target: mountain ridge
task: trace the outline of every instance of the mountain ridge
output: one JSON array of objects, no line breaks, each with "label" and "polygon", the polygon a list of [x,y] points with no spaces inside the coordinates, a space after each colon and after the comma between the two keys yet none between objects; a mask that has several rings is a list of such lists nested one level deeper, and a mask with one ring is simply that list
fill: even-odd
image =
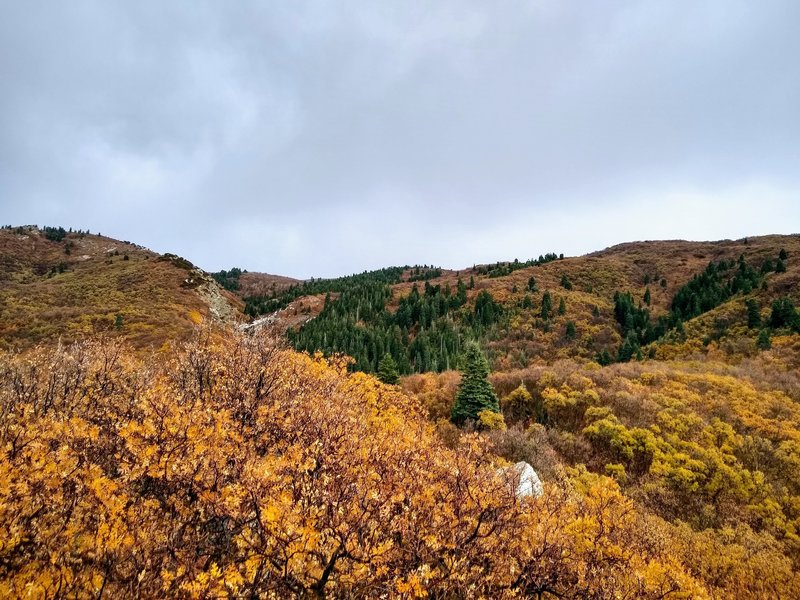
[{"label": "mountain ridge", "polygon": [[[6,227],[0,230],[0,293],[5,305],[0,340],[8,347],[13,341],[43,339],[57,330],[67,340],[99,331],[124,334],[139,345],[157,345],[172,337],[189,335],[193,327],[205,318],[219,323],[245,321],[244,309],[252,319],[268,313],[276,327],[295,332],[324,312],[327,300],[337,302],[342,291],[327,289],[340,284],[344,290],[364,274],[381,273],[389,288],[385,309],[392,316],[414,289],[455,293],[460,280],[467,288],[460,316],[467,317],[484,291],[510,318],[502,330],[492,323],[485,342],[494,362],[505,367],[523,367],[535,357],[551,360],[567,356],[593,358],[606,351],[612,356],[623,341],[613,316],[615,292],[630,292],[640,305],[648,292],[648,311],[653,319],[667,315],[676,292],[711,262],[745,257],[759,268],[782,250],[800,257],[800,235],[773,235],[716,241],[654,240],[625,242],[577,257],[549,254],[533,262],[501,261],[455,270],[429,266],[397,267],[340,278],[299,280],[283,276],[235,269],[209,274],[171,253],[161,255],[127,241],[56,228]],[[753,292],[765,309],[780,294],[796,297],[800,273],[791,259],[785,273],[770,275],[770,290]],[[549,292],[553,316],[541,320],[543,293]],[[251,310],[255,302],[270,298],[275,310]],[[81,312],[78,306],[94,303],[91,311]],[[569,326],[573,341],[567,344],[564,331]],[[408,327],[411,337],[418,335],[419,327]],[[711,324],[695,328],[707,332]],[[527,330],[530,339],[519,338]],[[371,356],[374,367],[380,357]],[[716,306],[714,314],[726,312]]]},{"label": "mountain ridge", "polygon": [[[644,308],[653,324],[669,316],[675,295],[695,277],[701,275],[710,263],[734,265],[742,256],[757,272],[776,260],[782,251],[792,256],[800,256],[800,235],[775,235],[712,242],[664,241],[628,242],[578,257],[548,255],[548,259],[530,265],[516,261],[504,261],[456,271],[424,267],[398,268],[391,281],[379,280],[388,286],[381,320],[390,320],[415,287],[421,293],[436,290],[454,293],[460,280],[468,286],[458,314],[462,322],[468,320],[478,298],[486,299],[485,292],[512,318],[502,331],[489,332],[486,342],[491,354],[505,366],[523,367],[535,356],[549,361],[561,357],[595,358],[599,355],[615,356],[624,338],[615,314],[616,293],[631,293],[631,310]],[[273,294],[270,299],[242,296],[253,316],[273,314],[271,321],[289,330],[295,330],[322,314],[326,304],[322,301],[327,290],[332,301],[340,303],[340,288],[346,278],[325,280],[309,280]],[[794,259],[783,262],[784,272],[762,273],[761,278],[770,280],[766,288],[752,291],[750,295],[766,310],[776,298],[786,295],[796,301],[800,273]],[[346,341],[341,345],[326,347],[324,341],[306,342],[300,340],[298,349],[354,352],[363,354],[358,342]],[[344,337],[357,337],[371,326],[355,312],[349,317],[340,310],[339,321],[352,319]],[[381,346],[392,342],[378,339],[375,350],[367,349],[368,358],[357,363],[356,368],[376,369]],[[734,294],[723,302],[743,312],[742,296]],[[551,311],[546,319],[541,319],[544,291],[550,295]],[[696,328],[700,342],[719,334],[708,331],[712,325]],[[412,323],[408,325],[408,335],[414,337],[421,329]],[[410,372],[430,369],[411,366]],[[567,328],[572,341],[566,342]],[[421,330],[433,324],[426,321]],[[441,371],[441,363],[432,369]]]},{"label": "mountain ridge", "polygon": [[66,343],[99,333],[123,337],[139,347],[158,347],[171,340],[187,339],[198,324],[206,320],[224,323],[238,320],[242,304],[238,298],[218,286],[214,280],[187,260],[173,254],[159,254],[137,244],[80,231],[23,226],[3,228],[0,233],[0,347],[15,348],[27,347],[41,341],[59,339]]}]

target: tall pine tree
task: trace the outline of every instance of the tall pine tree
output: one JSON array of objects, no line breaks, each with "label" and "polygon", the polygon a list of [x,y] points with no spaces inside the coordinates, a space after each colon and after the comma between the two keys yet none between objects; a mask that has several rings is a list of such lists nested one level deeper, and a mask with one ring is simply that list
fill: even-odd
[{"label": "tall pine tree", "polygon": [[499,412],[499,403],[494,391],[488,379],[489,369],[488,363],[477,343],[471,343],[467,348],[465,358],[465,366],[462,372],[462,378],[451,414],[451,420],[457,424],[461,424],[468,419],[477,420],[479,413],[484,410]]},{"label": "tall pine tree", "polygon": [[386,384],[393,385],[397,383],[399,376],[396,362],[389,353],[385,353],[378,366],[377,376],[380,381]]},{"label": "tall pine tree", "polygon": [[760,308],[756,300],[751,298],[746,300],[746,306],[748,323],[748,327],[753,328],[757,328],[761,325],[761,321]]},{"label": "tall pine tree", "polygon": [[552,304],[551,297],[549,292],[545,292],[542,299],[541,312],[541,318],[545,320],[550,318],[552,308]]}]

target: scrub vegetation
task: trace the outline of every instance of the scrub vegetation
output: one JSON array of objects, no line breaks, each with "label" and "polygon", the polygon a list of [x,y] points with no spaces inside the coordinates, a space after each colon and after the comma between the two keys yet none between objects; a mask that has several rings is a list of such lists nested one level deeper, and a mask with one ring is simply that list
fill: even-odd
[{"label": "scrub vegetation", "polygon": [[[583,257],[546,256],[454,271],[425,266],[389,268],[338,279],[301,282],[232,269],[209,276],[184,259],[99,236],[54,227],[0,229],[0,342],[0,595],[7,597],[135,597],[734,598],[800,598],[800,287],[800,237],[774,236],[712,243],[656,242],[625,244]],[[506,474],[520,460],[531,464],[543,482],[543,496],[516,498]],[[266,321],[244,333],[221,320],[220,301]]]}]

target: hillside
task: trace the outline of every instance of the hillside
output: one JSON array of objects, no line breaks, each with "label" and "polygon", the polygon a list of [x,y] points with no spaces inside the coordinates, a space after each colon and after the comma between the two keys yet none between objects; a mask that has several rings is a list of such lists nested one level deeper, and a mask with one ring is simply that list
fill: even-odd
[{"label": "hillside", "polygon": [[248,272],[243,274],[239,279],[240,287],[239,291],[241,295],[247,297],[260,296],[279,291],[300,283],[300,280],[288,277],[263,273]]},{"label": "hillside", "polygon": [[241,303],[236,297],[223,290],[209,277],[186,260],[173,255],[159,255],[133,243],[81,232],[69,232],[55,228],[47,230],[30,226],[0,229],[0,348],[24,348],[41,341],[60,340],[67,343],[98,332],[127,339],[137,347],[161,346],[165,341],[185,338],[203,320],[230,321],[238,319]]},{"label": "hillside", "polygon": [[[246,290],[239,291],[253,317],[268,314],[289,331],[290,339],[297,349],[347,353],[356,359],[355,368],[373,373],[384,353],[390,353],[403,374],[446,370],[457,365],[466,340],[478,338],[485,344],[495,369],[523,368],[535,362],[573,357],[611,362],[623,354],[660,352],[662,356],[687,356],[722,349],[731,354],[752,354],[761,328],[743,327],[746,299],[754,300],[765,319],[774,300],[788,296],[797,304],[800,268],[800,236],[764,236],[735,241],[703,242],[667,241],[627,243],[581,257],[560,258],[553,254],[531,261],[481,265],[455,272],[425,267],[388,269],[346,278],[298,283],[255,297]],[[725,287],[734,277],[740,256],[758,288],[730,294],[694,315],[669,313],[677,293],[693,295],[700,291],[683,288],[711,264],[727,266],[714,285]],[[616,293],[631,295],[629,306],[615,308]],[[634,321],[623,326],[618,312],[630,311]],[[329,307],[319,300],[329,292]],[[644,331],[646,319],[654,331]],[[638,326],[635,340],[629,335]],[[658,330],[659,317],[666,320]],[[629,348],[621,348],[629,337]],[[789,258],[780,260],[782,250]]]},{"label": "hillside", "polygon": [[[446,446],[428,423],[418,401],[361,373],[348,374],[343,364],[276,348],[268,338],[232,336],[209,344],[207,338],[177,348],[163,360],[145,362],[110,340],[41,349],[25,357],[0,355],[0,432],[6,459],[0,462],[0,594],[4,597],[111,597],[436,598],[607,597],[611,590],[625,598],[711,598],[706,577],[689,572],[690,549],[661,520],[638,514],[613,480],[578,469],[565,473],[565,480],[548,482],[543,497],[517,499],[508,487],[506,464],[491,453],[486,440],[472,433],[456,449]],[[792,591],[785,561],[773,552],[763,556],[774,570],[779,592]],[[754,592],[767,589],[755,570]]]},{"label": "hillside", "polygon": [[[14,597],[31,588],[49,596],[107,589],[124,597],[258,595],[281,597],[609,597],[610,591],[631,598],[800,598],[800,341],[800,236],[772,236],[720,242],[643,242],[623,244],[581,257],[548,256],[452,271],[426,265],[393,267],[335,279],[296,281],[236,269],[208,275],[179,257],[80,232],[25,228],[1,230],[0,437],[8,459],[0,463],[0,526],[6,545],[0,547],[0,594]],[[498,397],[500,412],[455,426],[451,419],[465,364],[464,349],[477,343],[491,360],[489,393]],[[521,461],[531,464],[544,482],[544,496],[520,502],[507,494],[506,468]],[[244,334],[228,326],[246,312],[253,320]]]}]

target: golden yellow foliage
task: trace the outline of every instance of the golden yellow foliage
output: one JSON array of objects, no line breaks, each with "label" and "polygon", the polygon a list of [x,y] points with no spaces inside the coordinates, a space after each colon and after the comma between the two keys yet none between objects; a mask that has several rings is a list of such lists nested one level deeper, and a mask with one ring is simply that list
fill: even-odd
[{"label": "golden yellow foliage", "polygon": [[[533,415],[540,405],[544,412],[536,418],[547,426],[546,435],[538,435],[538,447],[557,451],[563,465],[585,464],[591,471],[613,476],[628,497],[636,501],[639,515],[658,515],[669,523],[661,526],[686,565],[720,598],[800,597],[800,478],[800,410],[797,372],[785,364],[791,354],[778,357],[773,353],[735,365],[715,362],[652,362],[620,364],[600,368],[590,363],[559,361],[550,365],[492,375],[493,383],[500,394],[522,381],[530,394]],[[499,453],[510,458],[524,449],[534,464],[540,457],[519,432],[492,435]],[[750,561],[746,567],[736,563],[743,560]],[[774,574],[765,566],[774,563]],[[515,408],[506,402],[503,410]]]},{"label": "golden yellow foliage", "polygon": [[489,410],[483,410],[478,413],[478,426],[482,429],[490,431],[506,429],[506,425],[502,414]]},{"label": "golden yellow foliage", "polygon": [[2,357],[0,372],[0,596],[6,597],[323,597],[526,597],[532,594],[590,598],[703,598],[706,592],[664,544],[656,544],[638,522],[633,506],[612,480],[579,473],[563,483],[547,484],[544,498],[517,501],[479,435],[464,435],[456,451],[442,445],[417,400],[364,374],[347,374],[346,361],[296,354],[259,337],[222,340],[204,335],[164,361],[141,361],[118,343],[105,341]]}]

